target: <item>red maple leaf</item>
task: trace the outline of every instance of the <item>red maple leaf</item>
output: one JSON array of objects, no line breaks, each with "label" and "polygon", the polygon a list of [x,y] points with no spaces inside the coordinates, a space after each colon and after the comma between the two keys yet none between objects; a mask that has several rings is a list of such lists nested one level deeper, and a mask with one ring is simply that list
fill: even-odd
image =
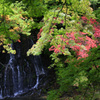
[{"label": "red maple leaf", "polygon": [[20,42],[21,42],[19,38],[17,41]]}]

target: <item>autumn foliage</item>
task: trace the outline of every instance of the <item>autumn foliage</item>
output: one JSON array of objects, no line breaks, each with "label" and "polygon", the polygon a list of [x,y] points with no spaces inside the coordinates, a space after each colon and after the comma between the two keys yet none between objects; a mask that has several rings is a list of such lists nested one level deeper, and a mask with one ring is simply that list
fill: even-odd
[{"label": "autumn foliage", "polygon": [[[100,24],[95,20],[97,19],[88,19],[84,16],[82,16],[81,19],[82,19],[84,23],[92,24],[93,25],[93,29],[94,33],[92,37],[88,36],[88,33],[82,32],[81,31],[77,33],[78,32],[70,32],[69,34],[67,31],[65,35],[67,36],[59,35],[58,36],[60,37],[61,41],[62,41],[66,44],[62,46],[60,45],[56,46],[58,47],[52,46],[48,49],[50,50],[48,51],[55,51],[53,52],[58,53],[60,52],[65,53],[61,51],[67,48],[66,47],[66,46],[70,48],[77,53],[76,54],[77,59],[82,58],[88,57],[88,52],[89,52],[91,48],[98,47],[96,46],[100,45],[100,39],[99,41],[100,37]],[[74,44],[75,42],[75,45],[73,45],[68,42],[73,41]],[[74,37],[77,35],[78,33],[78,37]],[[61,47],[62,49],[59,48]]]}]

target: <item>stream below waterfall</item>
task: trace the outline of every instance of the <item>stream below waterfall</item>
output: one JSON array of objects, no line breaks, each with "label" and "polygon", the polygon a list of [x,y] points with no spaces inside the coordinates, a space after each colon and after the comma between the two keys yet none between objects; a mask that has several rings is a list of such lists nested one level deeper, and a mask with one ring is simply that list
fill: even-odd
[{"label": "stream below waterfall", "polygon": [[42,97],[34,96],[24,96],[26,97],[21,97],[11,98],[1,99],[4,100],[47,100],[46,97]]}]

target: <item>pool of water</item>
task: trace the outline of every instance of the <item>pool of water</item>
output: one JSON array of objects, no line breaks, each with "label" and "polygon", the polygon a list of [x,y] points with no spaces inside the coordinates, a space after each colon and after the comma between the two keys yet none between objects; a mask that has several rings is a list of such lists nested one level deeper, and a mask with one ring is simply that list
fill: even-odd
[{"label": "pool of water", "polygon": [[46,100],[46,97],[45,96],[41,97],[33,96],[28,96],[26,97],[22,97],[10,98],[6,98],[1,100]]}]

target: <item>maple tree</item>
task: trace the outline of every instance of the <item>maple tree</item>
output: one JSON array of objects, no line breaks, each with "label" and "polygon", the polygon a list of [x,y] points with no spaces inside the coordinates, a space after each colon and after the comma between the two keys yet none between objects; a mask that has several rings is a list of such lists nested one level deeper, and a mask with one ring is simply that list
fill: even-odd
[{"label": "maple tree", "polygon": [[[89,85],[92,84],[94,88],[94,78],[97,82],[99,78],[100,80],[99,74],[100,76],[98,69],[100,68],[100,63],[97,63],[96,61],[96,66],[94,64],[94,63],[98,58],[95,59],[95,61],[88,60],[93,56],[91,56],[87,53],[91,52],[91,49],[96,48],[100,45],[100,36],[99,38],[100,32],[100,23],[96,21],[96,17],[94,16],[92,12],[93,12],[92,8],[90,8],[90,4],[89,4],[88,0],[82,0],[80,1],[76,0],[74,1],[67,1],[68,5],[65,3],[67,5],[62,4],[62,6],[56,8],[51,10],[45,15],[43,20],[44,20],[45,25],[41,28],[39,33],[38,34],[38,38],[37,42],[33,46],[27,53],[29,56],[29,54],[38,55],[45,49],[50,51],[51,53],[51,55],[50,56],[53,61],[53,64],[50,65],[49,68],[54,67],[56,66],[57,80],[58,84],[60,85],[58,89],[57,90],[53,90],[49,92],[48,100],[57,100],[65,91],[69,91],[69,89],[73,86],[77,86],[80,90],[88,88]],[[91,89],[94,89],[90,86],[89,90],[93,92]],[[94,71],[95,72],[97,76],[93,75]],[[95,69],[94,66],[96,67],[99,68],[97,69]],[[95,85],[98,86],[99,82]],[[78,9],[76,5],[80,5],[78,7]],[[87,61],[89,61],[88,63],[88,67],[87,65]],[[82,91],[83,93],[84,95],[84,91]],[[90,70],[90,72],[87,71]],[[87,95],[86,98],[88,98]],[[86,59],[85,61],[83,60]],[[83,66],[82,68],[80,67]],[[89,75],[91,74],[92,76]],[[74,64],[73,62],[74,60]],[[78,66],[77,64],[78,62]],[[97,77],[98,75],[98,79]]]},{"label": "maple tree", "polygon": [[[91,48],[98,47],[96,46],[100,45],[99,41],[100,41],[99,39],[100,35],[99,37],[100,33],[100,26],[98,22],[94,19],[91,18],[89,21],[91,21],[88,23],[92,24],[94,29],[93,28],[94,33],[92,37],[94,37],[92,38],[90,38],[88,35],[87,37],[88,33],[81,32],[77,33],[73,32],[69,33],[66,33],[66,37],[63,37],[63,35],[59,35],[60,39],[64,42],[66,42],[64,43],[68,45],[67,46],[76,52],[76,56],[79,58],[77,59],[82,58],[88,57],[88,54],[87,54]],[[63,45],[63,47],[60,45],[56,46],[58,47],[52,46],[49,48],[49,51],[54,51],[56,53],[62,52],[64,54],[65,53],[64,50],[66,45]],[[85,24],[86,22],[87,24],[88,19],[87,18],[83,16],[84,17],[81,17]],[[72,40],[75,44],[76,45],[71,44],[73,45],[69,44],[70,40]],[[78,36],[76,39],[75,36],[78,35]],[[92,39],[94,38],[95,38],[96,39]]]}]

